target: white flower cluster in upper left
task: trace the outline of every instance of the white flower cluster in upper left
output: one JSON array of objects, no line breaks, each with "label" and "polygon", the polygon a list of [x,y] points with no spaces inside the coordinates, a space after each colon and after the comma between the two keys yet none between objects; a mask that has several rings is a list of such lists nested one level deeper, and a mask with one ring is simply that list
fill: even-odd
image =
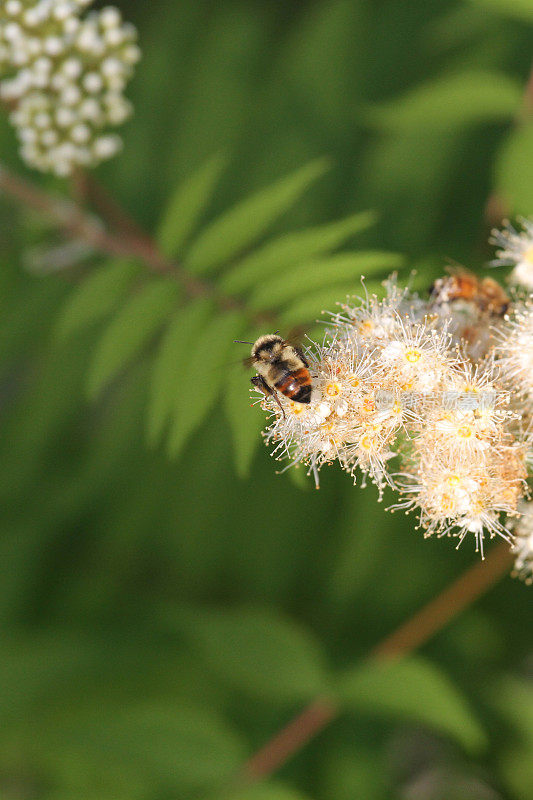
[{"label": "white flower cluster in upper left", "polygon": [[122,94],[140,56],[134,25],[123,22],[119,11],[114,6],[91,12],[82,17],[82,12],[94,0],[6,0],[0,7],[0,97],[11,111],[10,120],[15,127],[21,144],[20,154],[27,164],[44,172],[51,172],[59,176],[68,176],[76,166],[91,167],[117,153],[122,145],[120,137],[107,131],[109,127],[120,125],[130,116],[132,108]]}]

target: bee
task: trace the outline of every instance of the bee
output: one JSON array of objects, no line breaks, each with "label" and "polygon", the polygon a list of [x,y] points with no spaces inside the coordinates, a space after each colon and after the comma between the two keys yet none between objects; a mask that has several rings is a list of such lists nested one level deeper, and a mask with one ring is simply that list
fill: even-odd
[{"label": "bee", "polygon": [[441,305],[455,301],[461,301],[472,304],[480,313],[486,313],[492,316],[503,317],[508,309],[510,302],[509,298],[503,289],[496,281],[489,277],[480,278],[466,270],[461,269],[443,278],[436,280],[431,288],[430,293],[434,304]]},{"label": "bee", "polygon": [[278,391],[294,402],[304,404],[310,404],[312,387],[308,363],[301,349],[291,344],[276,333],[259,337],[253,345],[248,363],[255,367],[258,374],[251,378],[251,383],[266,395],[274,397],[280,408],[284,412],[277,395]]}]

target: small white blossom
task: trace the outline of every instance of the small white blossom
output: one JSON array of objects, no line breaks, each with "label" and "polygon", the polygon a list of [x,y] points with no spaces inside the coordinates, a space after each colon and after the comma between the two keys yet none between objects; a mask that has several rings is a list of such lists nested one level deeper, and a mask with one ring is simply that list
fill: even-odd
[{"label": "small white blossom", "polygon": [[[140,56],[135,29],[131,24],[122,22],[120,12],[112,6],[81,16],[93,0],[8,0],[0,9],[0,96],[13,108],[9,119],[15,127],[21,144],[21,155],[28,164],[40,170],[63,176],[70,174],[75,166],[92,166],[120,151],[121,143],[117,136],[107,133],[106,129],[122,124],[131,114],[132,107],[122,94]],[[35,125],[38,136],[31,135]]]},{"label": "small white blossom", "polygon": [[[386,282],[386,298],[368,297],[341,304],[340,311],[331,314],[333,328],[320,346],[311,342],[306,351],[312,383],[310,404],[295,403],[278,393],[279,405],[273,396],[260,394],[260,404],[272,417],[265,434],[266,442],[274,445],[273,455],[294,465],[304,463],[318,484],[318,471],[323,465],[336,462],[355,479],[358,473],[376,484],[380,498],[387,487],[400,493],[400,499],[391,508],[417,512],[426,536],[452,536],[460,543],[470,537],[483,558],[485,540],[498,536],[512,544],[511,530],[520,500],[527,492],[527,463],[531,453],[531,436],[527,433],[529,416],[522,401],[526,391],[515,392],[522,378],[522,361],[506,362],[502,347],[492,340],[492,350],[474,364],[449,332],[447,324],[429,302],[398,288],[394,280]],[[509,339],[524,328],[523,310],[519,322],[510,323]],[[527,376],[533,382],[533,332],[527,350],[532,364]],[[513,357],[519,360],[524,344],[522,339]]]},{"label": "small white blossom", "polygon": [[490,262],[495,266],[505,265],[514,267],[509,279],[513,282],[533,291],[533,223],[529,220],[520,218],[521,230],[515,229],[508,221],[501,230],[495,228],[492,232],[491,242],[497,246],[496,254],[497,258]]}]

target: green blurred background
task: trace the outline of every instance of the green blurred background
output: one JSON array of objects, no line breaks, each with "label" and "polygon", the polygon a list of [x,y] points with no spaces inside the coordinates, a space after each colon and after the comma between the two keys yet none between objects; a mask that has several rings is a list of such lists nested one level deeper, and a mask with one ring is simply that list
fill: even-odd
[{"label": "green blurred background", "polygon": [[[318,693],[337,688],[340,676],[358,675],[366,689],[340,692],[343,715],[263,787],[238,794],[238,800],[531,800],[533,793],[532,590],[508,577],[425,646],[418,661],[391,682],[356,672],[369,649],[474,562],[473,546],[422,538],[413,518],[386,514],[372,486],[363,491],[335,468],[324,469],[320,493],[275,472],[276,465],[259,442],[260,411],[248,411],[248,374],[237,365],[241,346],[221,347],[199,368],[179,354],[177,412],[192,422],[176,429],[172,459],[164,440],[147,445],[147,412],[159,344],[157,318],[141,340],[127,340],[136,321],[120,312],[125,298],[78,300],[89,276],[125,268],[96,255],[57,274],[40,275],[34,248],[52,248],[61,240],[52,227],[2,197],[0,221],[1,352],[0,497],[0,797],[4,800],[166,800],[215,798],[237,766]],[[331,166],[270,228],[269,238],[373,209],[378,222],[345,243],[349,249],[403,253],[423,289],[452,260],[479,270],[490,256],[487,233],[503,214],[533,214],[533,128],[522,99],[532,62],[532,0],[292,1],[125,0],[117,4],[138,29],[143,57],[129,91],[137,113],[124,129],[124,154],[97,170],[97,177],[149,232],[159,231],[176,187],[215,156],[227,159],[200,223],[204,226],[244,198],[322,156]],[[325,297],[358,290],[358,274],[310,297],[305,313],[318,317]],[[11,169],[23,172],[5,116],[0,119],[1,158]],[[204,323],[230,340],[247,332],[207,308]],[[122,354],[104,368],[106,335]],[[135,280],[150,287],[156,279],[138,266]],[[27,174],[57,192],[69,186]],[[216,284],[227,268],[215,265],[208,277]],[[257,274],[243,305],[265,279]],[[240,414],[249,433],[240,439]]]}]

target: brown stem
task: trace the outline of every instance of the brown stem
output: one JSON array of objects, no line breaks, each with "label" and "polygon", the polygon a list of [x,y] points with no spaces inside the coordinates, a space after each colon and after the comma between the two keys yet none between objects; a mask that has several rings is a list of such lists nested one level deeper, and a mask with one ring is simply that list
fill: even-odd
[{"label": "brown stem", "polygon": [[128,213],[125,209],[121,207],[104,186],[95,180],[91,173],[78,169],[73,173],[73,187],[75,192],[78,187],[85,200],[92,204],[97,212],[116,233],[129,240],[135,240],[144,243],[144,246],[157,249],[152,239]]},{"label": "brown stem", "polygon": [[[510,568],[513,557],[507,545],[503,543],[494,547],[484,562],[479,560],[434,599],[370,651],[368,658],[391,659],[413,652],[446,626],[457,614],[489,590]],[[238,773],[231,791],[256,782],[269,776],[286,762],[340,714],[340,710],[332,700],[326,697],[319,697],[295,717],[246,762]]]},{"label": "brown stem", "polygon": [[370,653],[370,657],[389,658],[395,657],[414,651],[424,644],[437,632],[441,630],[457,615],[486,591],[510,570],[514,558],[507,543],[503,542],[495,546],[484,561],[479,560],[443,591],[406,622],[399,627],[375,647]]},{"label": "brown stem", "polygon": [[[47,192],[40,187],[0,166],[0,191],[4,191],[20,203],[40,213],[70,236],[86,243],[95,250],[109,255],[136,259],[142,261],[148,268],[157,273],[170,275],[180,282],[189,295],[195,297],[212,297],[219,307],[225,310],[234,310],[239,309],[246,313],[246,307],[235,298],[219,294],[210,282],[196,278],[180,265],[165,258],[158,250],[154,242],[146,235],[139,236],[123,230],[119,233],[109,232],[99,219],[87,213],[75,203]],[[263,324],[274,317],[268,311],[249,316],[251,321]]]}]

